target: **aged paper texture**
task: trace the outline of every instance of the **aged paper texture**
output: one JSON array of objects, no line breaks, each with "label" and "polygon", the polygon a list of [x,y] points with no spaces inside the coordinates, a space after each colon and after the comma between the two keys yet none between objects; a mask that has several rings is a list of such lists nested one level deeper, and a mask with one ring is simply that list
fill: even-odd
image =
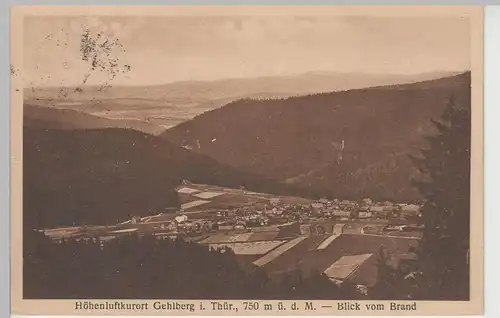
[{"label": "aged paper texture", "polygon": [[16,314],[119,315],[437,315],[482,314],[483,308],[483,139],[482,73],[483,17],[482,7],[348,7],[322,6],[244,7],[240,6],[180,7],[44,7],[13,7],[12,12],[11,117],[12,312]]}]

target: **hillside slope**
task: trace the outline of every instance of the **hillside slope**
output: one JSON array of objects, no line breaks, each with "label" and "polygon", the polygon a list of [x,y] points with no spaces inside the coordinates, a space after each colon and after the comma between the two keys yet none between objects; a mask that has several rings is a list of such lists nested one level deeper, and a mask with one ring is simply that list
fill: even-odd
[{"label": "hillside slope", "polygon": [[24,104],[23,113],[23,119],[27,125],[32,127],[36,126],[40,128],[69,129],[87,129],[110,128],[120,128],[131,129],[155,135],[157,135],[164,131],[164,127],[137,120],[116,120],[104,118],[69,109],[62,109]]},{"label": "hillside slope", "polygon": [[[429,120],[440,116],[450,97],[453,93],[459,107],[470,108],[470,72],[458,75],[419,83],[389,86],[272,100],[240,100],[206,113],[166,131],[161,136],[176,144],[191,147],[194,151],[211,157],[221,162],[250,171],[258,172],[275,179],[313,188],[326,195],[355,198],[366,196],[383,199],[412,200],[418,198],[418,194],[410,186],[410,178],[415,172],[407,156],[425,146],[424,135],[434,133]],[[339,155],[343,139],[345,144],[341,160]]]},{"label": "hillside slope", "polygon": [[77,224],[110,224],[127,219],[132,215],[146,215],[163,212],[165,208],[179,205],[175,188],[184,179],[197,182],[238,188],[242,186],[255,191],[278,193],[288,192],[288,187],[251,173],[240,172],[233,168],[222,165],[210,158],[195,154],[189,151],[171,144],[161,138],[131,130],[120,129],[72,130],[43,129],[24,126],[23,163],[24,219],[26,228],[41,227],[48,227]]}]

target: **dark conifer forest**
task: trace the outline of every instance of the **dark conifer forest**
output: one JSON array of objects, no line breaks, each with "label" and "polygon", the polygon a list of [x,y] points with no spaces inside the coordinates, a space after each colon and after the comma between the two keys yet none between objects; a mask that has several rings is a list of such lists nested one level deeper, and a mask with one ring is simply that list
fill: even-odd
[{"label": "dark conifer forest", "polygon": [[24,244],[24,269],[24,298],[31,299],[352,299],[361,297],[354,287],[349,285],[338,287],[318,273],[304,278],[301,272],[290,272],[278,278],[270,278],[262,271],[256,268],[248,269],[239,265],[232,251],[213,250],[195,243],[190,243],[180,239],[175,240],[133,236],[121,238],[101,245],[93,241],[78,241],[70,240],[59,243],[50,242],[48,238],[35,231],[27,232]]}]

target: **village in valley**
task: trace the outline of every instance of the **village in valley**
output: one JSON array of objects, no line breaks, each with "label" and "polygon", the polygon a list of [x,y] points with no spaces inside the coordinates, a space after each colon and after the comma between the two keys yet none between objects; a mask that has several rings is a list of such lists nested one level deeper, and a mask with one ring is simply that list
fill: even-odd
[{"label": "village in valley", "polygon": [[277,196],[249,191],[243,188],[234,189],[202,184],[193,184],[186,181],[176,189],[181,203],[180,209],[170,209],[160,214],[143,217],[133,217],[128,221],[112,225],[81,226],[41,230],[55,242],[74,240],[93,240],[103,243],[125,236],[154,236],[160,239],[175,239],[180,238],[222,251],[230,249],[244,266],[262,268],[270,275],[279,274],[299,268],[307,273],[312,270],[323,272],[332,281],[338,283],[348,281],[357,285],[361,291],[377,283],[376,269],[381,249],[390,254],[389,265],[410,275],[417,256],[407,252],[415,247],[422,236],[420,205],[388,202],[375,202],[369,198],[356,201],[335,199],[331,200],[325,199],[313,200],[296,197]]},{"label": "village in valley", "polygon": [[405,16],[371,16],[372,9],[358,16],[285,14],[237,15],[106,15],[28,16],[23,21],[23,73],[11,64],[11,78],[20,83],[16,93],[23,101],[19,134],[23,146],[12,162],[20,165],[18,206],[22,209],[22,299],[291,300],[470,300],[471,152],[471,87],[476,84],[471,67],[471,20],[462,14],[438,19],[432,15],[409,19]]}]

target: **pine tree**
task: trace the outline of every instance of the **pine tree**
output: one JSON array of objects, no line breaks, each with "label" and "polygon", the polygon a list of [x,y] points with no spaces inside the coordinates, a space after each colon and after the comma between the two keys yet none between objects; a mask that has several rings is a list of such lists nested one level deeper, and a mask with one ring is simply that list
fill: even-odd
[{"label": "pine tree", "polygon": [[412,157],[423,177],[422,180],[413,182],[425,199],[422,215],[425,227],[423,240],[421,248],[421,269],[426,279],[425,287],[421,292],[431,297],[431,293],[436,293],[432,297],[448,299],[469,299],[469,271],[467,255],[469,249],[470,225],[470,155],[471,133],[470,109],[461,109],[457,108],[453,94],[440,120],[432,121],[438,132],[436,135],[427,137],[429,148],[422,150],[422,156],[418,158]]}]

